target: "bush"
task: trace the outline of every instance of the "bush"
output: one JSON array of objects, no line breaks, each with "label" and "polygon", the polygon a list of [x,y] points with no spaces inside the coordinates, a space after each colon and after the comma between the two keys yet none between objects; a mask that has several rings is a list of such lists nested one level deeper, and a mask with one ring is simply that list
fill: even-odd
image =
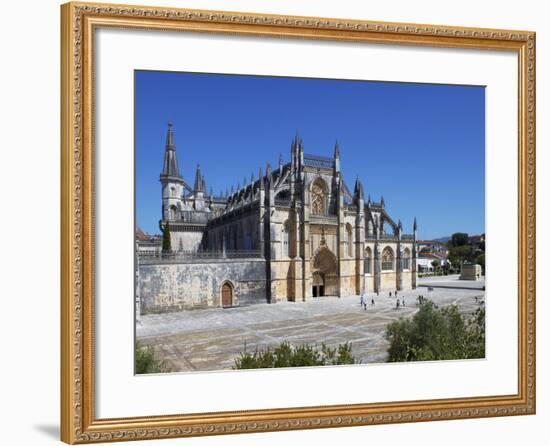
[{"label": "bush", "polygon": [[135,364],[136,374],[161,373],[166,373],[171,371],[166,365],[164,361],[160,361],[155,357],[153,348],[150,346],[144,346],[137,342],[136,341],[135,354]]},{"label": "bush", "polygon": [[320,348],[306,344],[301,345],[296,347],[285,341],[273,349],[269,347],[264,350],[260,350],[256,349],[253,353],[246,352],[246,344],[244,350],[236,360],[233,369],[251,369],[268,368],[291,367],[316,366],[332,365],[353,364],[357,363],[351,352],[352,348],[351,343],[340,344],[335,348],[328,347],[323,343]]},{"label": "bush", "polygon": [[457,306],[453,305],[440,309],[430,301],[426,301],[412,319],[401,319],[390,324],[386,327],[385,338],[390,341],[388,362],[464,359],[485,358],[485,311],[482,307],[476,311],[468,321],[464,319]]}]

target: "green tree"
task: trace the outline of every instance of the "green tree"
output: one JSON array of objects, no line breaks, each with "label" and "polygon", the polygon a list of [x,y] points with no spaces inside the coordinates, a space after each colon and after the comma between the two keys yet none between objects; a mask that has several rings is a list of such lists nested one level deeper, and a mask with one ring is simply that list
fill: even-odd
[{"label": "green tree", "polygon": [[448,259],[454,266],[461,265],[465,261],[471,261],[472,253],[472,247],[469,245],[461,245],[463,246],[450,247],[448,255]]},{"label": "green tree", "polygon": [[395,362],[433,360],[469,359],[485,357],[485,310],[481,308],[476,311],[469,320],[465,320],[455,304],[440,309],[430,301],[426,301],[411,319],[402,318],[389,324],[386,328],[385,338],[391,343],[388,349],[388,362]]},{"label": "green tree", "polygon": [[253,353],[246,352],[246,344],[244,350],[236,360],[233,369],[249,369],[268,368],[291,367],[316,366],[350,364],[355,364],[356,361],[351,352],[352,348],[350,343],[341,344],[334,348],[330,348],[323,343],[319,348],[306,344],[294,346],[285,341],[278,346],[274,348],[269,347],[263,350],[256,349]]},{"label": "green tree", "polygon": [[438,260],[432,260],[431,264],[435,271],[437,271],[439,269],[440,263]]},{"label": "green tree", "polygon": [[455,247],[467,245],[469,241],[469,238],[467,233],[462,233],[458,232],[453,234],[452,234],[450,242],[451,242],[451,246]]},{"label": "green tree", "polygon": [[167,223],[162,231],[162,251],[163,253],[167,253],[171,252],[171,239],[169,226]]}]

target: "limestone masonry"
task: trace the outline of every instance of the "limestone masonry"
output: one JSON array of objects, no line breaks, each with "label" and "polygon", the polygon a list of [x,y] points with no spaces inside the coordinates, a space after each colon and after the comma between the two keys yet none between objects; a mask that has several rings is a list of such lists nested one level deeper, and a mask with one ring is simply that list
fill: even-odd
[{"label": "limestone masonry", "polygon": [[337,142],[331,158],[304,153],[303,141],[298,135],[292,140],[289,163],[281,159],[274,170],[268,163],[265,173],[260,169],[258,177],[243,181],[243,185],[220,197],[206,192],[206,181],[197,165],[193,188],[179,174],[173,128],[169,123],[161,179],[162,191],[162,216],[160,228],[170,240],[170,251],[137,240],[136,257],[136,294],[140,313],[162,312],[199,307],[244,305],[262,302],[305,301],[320,296],[341,296],[371,292],[416,288],[416,219],[413,225],[413,234],[404,234],[401,221],[395,222],[386,211],[383,197],[379,203],[365,198],[361,181],[356,179],[352,193],[346,184],[340,170],[340,150]]}]

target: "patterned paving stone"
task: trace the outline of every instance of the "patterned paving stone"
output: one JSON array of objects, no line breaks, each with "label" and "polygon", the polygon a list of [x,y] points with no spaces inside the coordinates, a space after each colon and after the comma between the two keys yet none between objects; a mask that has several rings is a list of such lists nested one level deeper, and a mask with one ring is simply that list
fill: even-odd
[{"label": "patterned paving stone", "polygon": [[[235,360],[243,350],[251,351],[275,346],[286,340],[295,345],[307,343],[317,345],[323,343],[332,346],[351,341],[353,355],[362,363],[385,362],[387,355],[387,342],[384,337],[385,328],[387,324],[402,317],[412,317],[419,307],[414,303],[420,293],[441,306],[456,304],[464,314],[471,314],[478,308],[481,300],[486,300],[482,282],[467,282],[442,277],[418,281],[420,285],[416,290],[399,292],[400,299],[404,298],[406,305],[397,309],[395,297],[370,294],[366,295],[368,302],[375,298],[375,306],[369,305],[367,310],[361,309],[359,296],[325,297],[304,303],[293,303],[263,304],[227,309],[215,308],[143,316],[136,326],[137,339],[144,344],[153,346],[157,356],[165,361],[174,372],[202,371],[232,369]],[[428,286],[432,287],[434,291],[428,291]]]}]

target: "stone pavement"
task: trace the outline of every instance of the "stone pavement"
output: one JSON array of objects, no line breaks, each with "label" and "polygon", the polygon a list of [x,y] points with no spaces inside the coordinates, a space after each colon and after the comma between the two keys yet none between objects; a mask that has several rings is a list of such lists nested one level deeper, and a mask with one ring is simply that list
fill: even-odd
[{"label": "stone pavement", "polygon": [[[472,314],[479,306],[475,299],[484,299],[484,291],[474,288],[474,282],[457,281],[456,277],[419,279],[419,287],[415,290],[398,292],[400,299],[405,298],[405,307],[396,308],[396,299],[385,292],[378,297],[374,294],[366,294],[369,304],[367,311],[361,309],[359,296],[333,297],[316,298],[308,302],[268,304],[261,304],[226,309],[216,308],[169,313],[144,315],[136,327],[137,338],[142,344],[153,346],[158,358],[164,359],[171,370],[180,372],[231,369],[235,360],[244,349],[251,351],[277,345],[284,341],[297,345],[306,343],[319,345],[323,342],[329,346],[335,346],[348,341],[352,343],[352,354],[363,363],[382,362],[386,360],[388,343],[384,338],[385,325],[402,317],[411,317],[418,309],[415,303],[418,295],[422,294],[441,306],[457,304],[463,313]],[[370,305],[371,298],[375,298],[375,306]],[[475,282],[475,287],[484,286],[479,282]],[[433,292],[423,285],[433,286]]]}]

